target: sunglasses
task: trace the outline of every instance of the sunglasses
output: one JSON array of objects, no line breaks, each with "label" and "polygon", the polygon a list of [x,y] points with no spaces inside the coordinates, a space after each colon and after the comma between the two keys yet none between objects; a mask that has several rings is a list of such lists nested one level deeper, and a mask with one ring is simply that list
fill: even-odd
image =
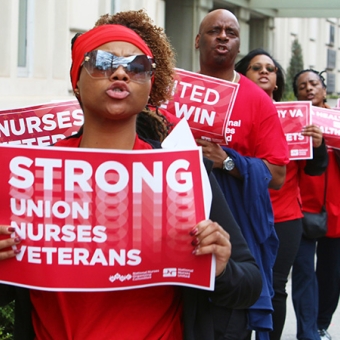
[{"label": "sunglasses", "polygon": [[267,72],[272,73],[277,72],[277,67],[274,66],[270,64],[264,65],[260,64],[256,63],[258,64],[249,65],[247,71],[251,69],[255,72],[262,71],[263,68],[265,68]]},{"label": "sunglasses", "polygon": [[139,83],[146,83],[152,76],[156,67],[156,65],[151,57],[144,55],[135,55],[127,57],[119,57],[109,52],[101,50],[94,50],[87,53],[86,52],[83,64],[87,72],[92,78],[101,79],[109,78],[121,65],[132,81]]}]

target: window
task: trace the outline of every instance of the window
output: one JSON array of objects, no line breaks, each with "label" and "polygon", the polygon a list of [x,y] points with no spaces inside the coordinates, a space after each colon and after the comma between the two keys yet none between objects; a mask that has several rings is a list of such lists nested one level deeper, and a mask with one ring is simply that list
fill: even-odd
[{"label": "window", "polygon": [[336,51],[334,50],[328,49],[327,52],[327,69],[334,69],[336,66]]},{"label": "window", "polygon": [[333,46],[335,41],[335,27],[332,25],[330,25],[330,30],[329,41],[329,45]]},{"label": "window", "polygon": [[111,0],[111,14],[114,14],[120,11],[119,0]]},{"label": "window", "polygon": [[328,72],[327,73],[327,93],[334,93],[336,88],[336,83],[335,85],[336,78],[335,74]]},{"label": "window", "polygon": [[19,0],[19,5],[18,38],[18,59],[17,63],[18,69],[18,76],[25,77],[29,76],[30,72],[31,57],[33,41],[33,35],[32,37],[33,29],[34,0]]}]

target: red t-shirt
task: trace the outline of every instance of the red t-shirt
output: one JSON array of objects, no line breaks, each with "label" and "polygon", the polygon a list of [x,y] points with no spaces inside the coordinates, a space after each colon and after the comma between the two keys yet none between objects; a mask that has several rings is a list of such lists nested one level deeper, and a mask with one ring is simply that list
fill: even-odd
[{"label": "red t-shirt", "polygon": [[299,161],[290,161],[286,167],[286,176],[285,181],[283,186],[278,190],[269,189],[273,209],[274,217],[274,222],[277,223],[296,219],[304,217],[301,211],[301,201],[299,187]]},{"label": "red t-shirt", "polygon": [[[121,291],[97,292],[51,292],[36,290],[31,290],[30,295],[33,307],[32,320],[37,340],[106,340],[117,339],[121,340],[142,339],[159,340],[157,339],[172,340],[182,339],[182,301],[179,287],[171,286],[156,286],[146,288]],[[54,144],[57,146],[78,147],[82,137],[62,140]],[[152,149],[151,145],[141,140],[136,136],[135,144],[133,149]]]},{"label": "red t-shirt", "polygon": [[[320,176],[309,176],[305,174],[302,174],[300,180],[300,190],[302,202],[302,210],[309,212],[320,212],[324,201],[324,192],[326,180],[327,175],[326,204],[326,208],[328,216],[327,224],[328,228],[327,237],[340,237],[340,197],[339,193],[340,183],[340,169],[335,156],[333,149],[328,148],[329,163],[326,172]],[[305,166],[301,163],[301,167]]]},{"label": "red t-shirt", "polygon": [[258,86],[244,76],[240,74],[239,88],[232,112],[229,121],[226,136],[228,142],[227,146],[235,150],[244,156],[257,157],[255,158],[266,159],[269,163],[277,165],[284,165],[289,163],[287,142],[278,115],[277,110],[270,97]]}]

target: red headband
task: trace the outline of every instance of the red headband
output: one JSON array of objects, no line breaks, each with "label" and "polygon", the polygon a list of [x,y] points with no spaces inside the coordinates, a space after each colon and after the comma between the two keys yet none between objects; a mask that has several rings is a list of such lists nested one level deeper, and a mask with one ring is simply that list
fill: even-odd
[{"label": "red headband", "polygon": [[79,36],[75,41],[72,50],[72,63],[70,73],[73,91],[75,89],[79,76],[81,66],[83,62],[85,53],[89,52],[106,43],[114,41],[122,41],[131,43],[140,49],[147,56],[153,57],[152,52],[142,38],[134,31],[122,25],[106,24],[94,28]]}]

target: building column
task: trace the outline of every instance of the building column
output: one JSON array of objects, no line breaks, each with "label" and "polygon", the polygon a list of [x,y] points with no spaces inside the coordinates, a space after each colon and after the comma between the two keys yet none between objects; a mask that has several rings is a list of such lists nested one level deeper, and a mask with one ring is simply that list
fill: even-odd
[{"label": "building column", "polygon": [[240,51],[238,59],[240,59],[249,52],[249,48],[250,40],[249,36],[250,32],[249,22],[250,18],[250,12],[248,9],[240,7],[240,8],[235,9],[234,13],[236,17],[238,20],[240,27]]},{"label": "building column", "polygon": [[250,19],[249,24],[250,32],[249,39],[250,37],[249,44],[249,50],[257,48],[262,48],[272,54],[274,49],[274,30],[275,26],[273,18],[267,17],[268,18],[254,19]]},{"label": "building column", "polygon": [[166,8],[165,13],[166,17],[165,24],[165,31],[175,49],[177,56],[177,67],[192,71],[198,71],[199,67],[198,55],[195,50],[194,43],[198,30],[199,25],[204,16],[213,8],[213,0],[168,0],[166,3]]}]

